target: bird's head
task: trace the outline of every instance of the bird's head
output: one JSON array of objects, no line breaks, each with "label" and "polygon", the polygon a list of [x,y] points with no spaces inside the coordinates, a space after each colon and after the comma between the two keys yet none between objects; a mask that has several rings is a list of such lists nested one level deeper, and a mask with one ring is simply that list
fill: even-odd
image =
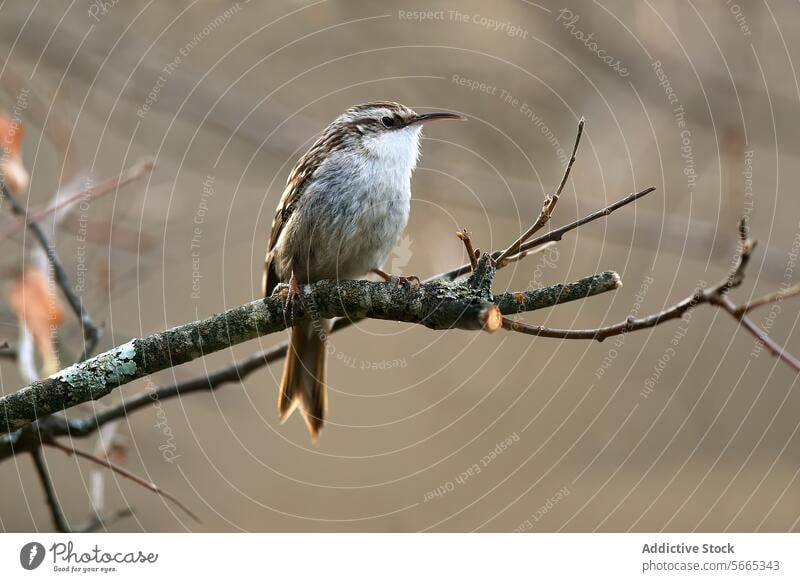
[{"label": "bird's head", "polygon": [[427,122],[438,120],[464,120],[463,115],[447,112],[435,112],[419,114],[404,105],[393,102],[372,102],[352,107],[343,113],[331,126],[338,129],[366,154],[388,164],[393,163],[415,165],[419,150],[419,140],[422,127]]}]

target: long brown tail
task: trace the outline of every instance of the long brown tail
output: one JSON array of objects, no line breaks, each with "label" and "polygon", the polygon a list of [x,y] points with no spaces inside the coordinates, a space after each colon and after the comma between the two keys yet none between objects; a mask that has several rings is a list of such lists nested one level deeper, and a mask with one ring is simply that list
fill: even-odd
[{"label": "long brown tail", "polygon": [[282,378],[278,405],[280,419],[283,423],[298,406],[311,434],[312,441],[316,443],[327,412],[326,379],[326,358],[325,339],[327,332],[322,322],[317,323],[323,328],[316,330],[313,322],[304,322],[292,327]]}]

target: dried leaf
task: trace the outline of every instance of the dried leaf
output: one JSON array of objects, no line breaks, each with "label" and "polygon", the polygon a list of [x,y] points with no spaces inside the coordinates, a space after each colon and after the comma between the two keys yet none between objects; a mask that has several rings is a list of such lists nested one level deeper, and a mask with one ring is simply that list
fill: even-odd
[{"label": "dried leaf", "polygon": [[21,144],[24,131],[21,121],[10,118],[6,113],[0,113],[0,175],[5,181],[13,192],[18,193],[24,192],[28,188],[29,177],[21,158]]},{"label": "dried leaf", "polygon": [[42,376],[48,376],[56,372],[61,368],[54,340],[57,330],[64,321],[64,311],[61,305],[53,287],[44,274],[37,270],[28,270],[12,288],[9,293],[8,302],[16,314],[21,325],[25,326],[33,337],[38,352],[42,359]]}]

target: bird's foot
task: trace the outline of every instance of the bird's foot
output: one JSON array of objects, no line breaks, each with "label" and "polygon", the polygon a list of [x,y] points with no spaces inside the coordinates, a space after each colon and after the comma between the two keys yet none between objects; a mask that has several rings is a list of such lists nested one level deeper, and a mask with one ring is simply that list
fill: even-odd
[{"label": "bird's foot", "polygon": [[284,318],[290,321],[293,317],[295,307],[298,303],[302,306],[302,290],[293,271],[288,285],[288,289],[285,290],[284,305]]},{"label": "bird's foot", "polygon": [[414,289],[418,289],[422,284],[418,276],[398,276],[390,274],[380,269],[376,268],[371,271],[387,282],[396,282],[402,285],[408,286]]}]

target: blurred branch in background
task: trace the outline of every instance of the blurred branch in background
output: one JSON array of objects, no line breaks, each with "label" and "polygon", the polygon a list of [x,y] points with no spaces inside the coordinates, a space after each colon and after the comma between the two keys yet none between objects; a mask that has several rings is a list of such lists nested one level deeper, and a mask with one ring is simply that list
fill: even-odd
[{"label": "blurred branch in background", "polygon": [[[83,360],[93,352],[99,336],[99,330],[90,319],[67,277],[59,255],[40,224],[45,218],[52,218],[47,226],[53,231],[70,212],[79,205],[109,193],[149,172],[153,166],[152,160],[142,160],[118,176],[88,189],[81,186],[77,170],[77,157],[69,154],[69,140],[58,115],[53,115],[53,122],[45,135],[55,139],[52,144],[62,160],[62,176],[67,175],[67,185],[55,193],[50,204],[39,211],[28,213],[15,194],[27,194],[30,182],[20,153],[24,126],[16,109],[12,117],[0,113],[0,175],[1,201],[6,200],[18,220],[0,235],[0,240],[6,239],[25,227],[33,234],[34,246],[23,245],[22,258],[24,269],[9,293],[8,300],[17,317],[19,332],[18,345],[12,349],[5,340],[0,347],[0,357],[16,362],[22,376],[32,382],[58,371],[61,366],[56,343],[58,329],[65,318],[55,290],[59,287],[79,319],[85,343]],[[133,511],[126,509],[108,514],[103,511],[105,472],[93,471],[91,477],[92,511],[88,520],[81,526],[71,528],[59,501],[41,447],[43,440],[38,438],[40,445],[30,449],[36,470],[44,490],[55,528],[63,532],[93,531],[130,515]],[[116,430],[118,423],[108,423],[98,435],[95,458],[102,464],[104,458],[110,463],[112,455],[124,459]],[[31,113],[44,125],[51,111],[46,114],[41,102],[25,87],[18,87],[26,109],[31,104]],[[18,84],[19,79],[12,74],[4,78],[4,87],[8,89],[8,83]],[[37,365],[37,352],[42,363]]]},{"label": "blurred branch in background", "polygon": [[[27,221],[27,226],[33,236],[44,251],[51,266],[54,279],[80,323],[83,330],[85,343],[81,360],[85,359],[94,351],[101,333],[100,329],[92,320],[73,289],[57,251],[39,224],[31,221]],[[8,201],[14,214],[24,219],[26,214],[24,206],[17,200],[4,183],[0,183],[0,186],[4,199]]]},{"label": "blurred branch in background", "polygon": [[115,464],[108,459],[99,457],[73,448],[52,440],[42,440],[43,444],[57,449],[70,455],[75,455],[90,461],[104,467],[125,478],[130,480],[162,497],[171,501],[181,509],[194,520],[200,522],[199,518],[187,507],[175,497],[166,492],[154,483],[138,476],[127,470]]},{"label": "blurred branch in background", "polygon": [[63,533],[75,533],[92,532],[110,525],[115,522],[133,515],[134,511],[130,508],[125,508],[108,515],[104,515],[95,511],[85,523],[74,527],[70,525],[69,521],[64,512],[58,497],[56,489],[52,481],[42,447],[37,447],[30,452],[32,456],[36,470],[45,493],[46,500],[51,516],[56,531]]},{"label": "blurred branch in background", "polygon": [[4,230],[0,230],[0,242],[12,236],[28,224],[40,222],[52,214],[60,212],[67,212],[78,203],[85,203],[117,191],[121,187],[134,181],[152,170],[155,163],[150,159],[144,159],[137,162],[129,168],[121,172],[119,176],[109,178],[94,186],[71,193],[63,200],[56,199],[44,208],[29,211],[26,216],[15,225],[11,225]]}]

